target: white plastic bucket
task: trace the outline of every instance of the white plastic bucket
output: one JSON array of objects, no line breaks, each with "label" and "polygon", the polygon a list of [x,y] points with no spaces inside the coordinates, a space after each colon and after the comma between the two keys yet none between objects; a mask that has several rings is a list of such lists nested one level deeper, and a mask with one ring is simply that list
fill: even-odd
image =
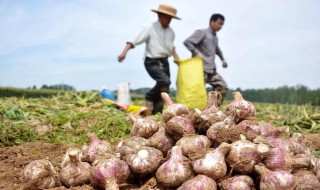
[{"label": "white plastic bucket", "polygon": [[131,101],[130,90],[129,83],[127,82],[123,83],[118,84],[118,93],[117,102],[122,104],[126,104],[130,105],[132,103]]}]

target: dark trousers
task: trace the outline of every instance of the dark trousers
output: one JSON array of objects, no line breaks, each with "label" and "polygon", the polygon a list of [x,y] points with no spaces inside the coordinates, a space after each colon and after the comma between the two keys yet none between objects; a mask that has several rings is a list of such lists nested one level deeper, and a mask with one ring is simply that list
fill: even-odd
[{"label": "dark trousers", "polygon": [[153,102],[153,114],[160,112],[162,112],[163,106],[163,101],[161,97],[161,92],[165,92],[169,93],[169,87],[171,83],[170,78],[170,73],[169,64],[167,58],[150,58],[146,57],[144,64],[147,71],[150,76],[156,81],[156,85],[149,91],[146,93],[145,98],[148,101]]},{"label": "dark trousers", "polygon": [[205,82],[211,85],[213,91],[219,91],[221,93],[222,97],[222,98],[221,102],[218,102],[218,105],[222,104],[222,102],[227,94],[228,88],[227,84],[220,74],[215,71],[213,72],[215,73],[204,73]]}]

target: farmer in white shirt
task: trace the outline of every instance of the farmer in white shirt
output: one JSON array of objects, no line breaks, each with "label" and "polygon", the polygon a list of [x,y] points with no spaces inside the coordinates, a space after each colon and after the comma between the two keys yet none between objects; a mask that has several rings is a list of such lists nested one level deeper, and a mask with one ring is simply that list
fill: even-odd
[{"label": "farmer in white shirt", "polygon": [[145,62],[144,60],[145,67],[150,76],[156,81],[156,85],[145,95],[146,107],[152,110],[152,114],[162,112],[163,106],[163,101],[161,97],[161,92],[165,92],[169,93],[169,87],[171,83],[170,78],[170,73],[168,59],[171,55],[177,60],[180,59],[175,51],[174,42],[175,35],[173,30],[169,26],[172,18],[179,19],[180,21],[180,18],[176,16],[177,10],[171,6],[165,5],[159,5],[158,9],[151,11],[158,13],[158,21],[154,22],[151,26],[145,27],[134,40],[127,42],[127,43],[122,53],[118,57],[118,61],[121,62],[124,60],[128,51],[136,46],[145,42],[146,46],[145,51]]}]

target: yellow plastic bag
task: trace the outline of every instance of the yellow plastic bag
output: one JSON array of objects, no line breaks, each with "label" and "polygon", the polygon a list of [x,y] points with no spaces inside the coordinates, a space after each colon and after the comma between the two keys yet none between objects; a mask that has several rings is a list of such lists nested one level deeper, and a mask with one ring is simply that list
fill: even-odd
[{"label": "yellow plastic bag", "polygon": [[178,61],[179,62],[179,66],[177,80],[177,92],[176,96],[177,102],[185,105],[191,108],[195,108],[202,109],[206,106],[207,98],[207,93],[206,93],[204,77],[203,62],[201,58],[192,58]]}]

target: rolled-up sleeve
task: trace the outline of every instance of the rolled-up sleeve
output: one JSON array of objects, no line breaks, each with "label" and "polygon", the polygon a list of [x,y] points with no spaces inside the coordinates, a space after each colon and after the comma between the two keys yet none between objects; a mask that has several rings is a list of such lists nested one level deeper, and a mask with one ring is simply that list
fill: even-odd
[{"label": "rolled-up sleeve", "polygon": [[198,44],[204,39],[205,35],[205,33],[204,32],[200,30],[196,30],[193,34],[184,41],[184,44],[188,50],[192,52],[192,53],[196,55],[197,54],[200,52],[196,49],[197,44]]},{"label": "rolled-up sleeve", "polygon": [[135,46],[147,41],[148,41],[150,35],[150,31],[151,27],[149,26],[145,27],[144,27],[140,33],[139,32],[138,36],[131,41],[126,42],[129,43],[133,45],[134,48]]}]

